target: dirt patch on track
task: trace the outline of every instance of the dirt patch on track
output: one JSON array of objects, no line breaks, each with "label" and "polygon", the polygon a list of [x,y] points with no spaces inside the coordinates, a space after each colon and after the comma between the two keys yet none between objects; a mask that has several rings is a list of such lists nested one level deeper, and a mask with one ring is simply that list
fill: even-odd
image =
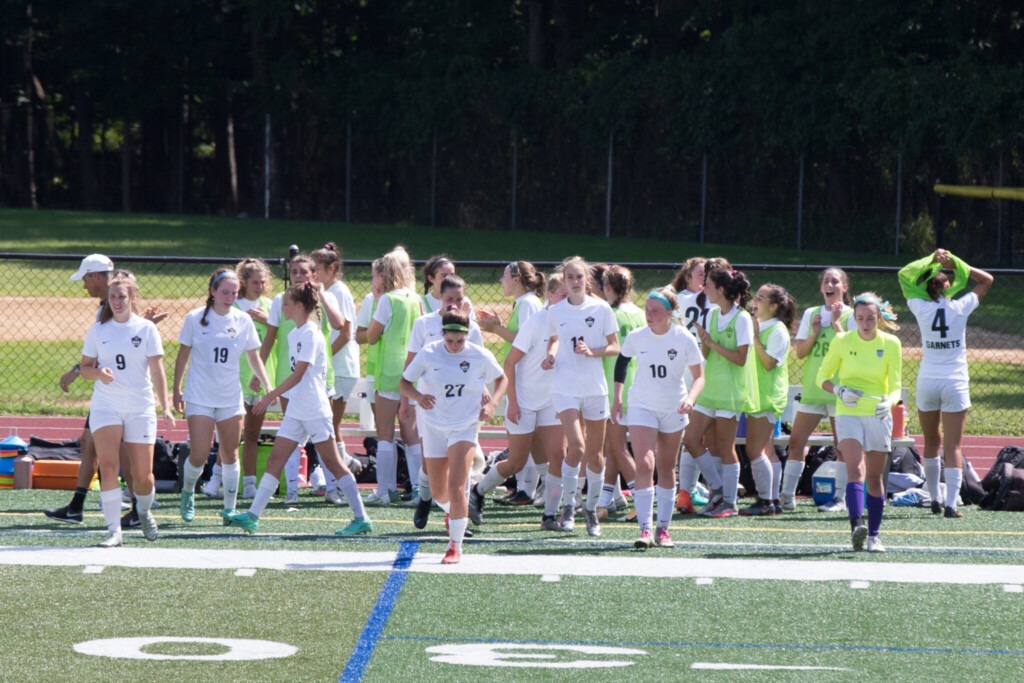
[{"label": "dirt patch on track", "polygon": [[[83,341],[89,328],[94,322],[97,309],[97,300],[82,298],[29,297],[0,297],[0,341],[10,342],[19,341]],[[176,338],[188,311],[203,304],[203,299],[149,299],[138,302],[140,311],[157,306],[168,312],[168,317],[158,325],[165,340]]]}]

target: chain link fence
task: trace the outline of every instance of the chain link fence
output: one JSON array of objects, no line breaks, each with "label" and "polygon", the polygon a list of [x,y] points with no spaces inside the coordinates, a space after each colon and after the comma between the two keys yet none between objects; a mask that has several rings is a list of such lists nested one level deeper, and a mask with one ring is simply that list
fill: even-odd
[{"label": "chain link fence", "polygon": [[[79,378],[66,394],[60,390],[59,379],[81,357],[81,346],[99,302],[89,298],[81,283],[69,280],[82,255],[0,254],[0,375],[4,380],[0,396],[0,414],[86,414],[92,385]],[[1024,298],[1024,270],[992,270],[996,282],[980,308],[972,315],[966,341],[971,368],[973,404],[966,431],[976,434],[1020,435],[1022,428],[1020,407],[1024,384],[1024,321],[1019,307]],[[165,344],[164,363],[170,380],[177,352],[177,337],[187,311],[203,304],[209,275],[217,267],[235,265],[239,259],[164,257],[113,257],[116,267],[134,270],[140,283],[140,309],[158,305],[169,314],[159,325]],[[919,431],[913,397],[921,351],[919,330],[900,293],[895,268],[847,267],[852,295],[869,290],[892,302],[902,328],[897,332],[904,346],[903,383],[910,391],[908,428],[913,432]],[[745,272],[754,289],[769,281],[786,287],[796,299],[799,311],[822,302],[817,277],[826,266],[792,266],[749,264],[735,266]],[[476,307],[495,311],[507,322],[513,300],[502,296],[499,280],[506,262],[459,262],[456,269],[467,282],[467,293]],[[634,274],[637,304],[650,288],[671,282],[679,265],[670,263],[626,264]],[[358,304],[370,289],[370,261],[349,261],[344,266],[343,277]],[[284,288],[287,258],[265,258],[274,273],[274,293]],[[801,384],[803,363],[790,354],[791,384]],[[501,344],[495,335],[484,335],[492,351],[499,352]],[[534,262],[540,271],[551,272],[557,264]]]}]

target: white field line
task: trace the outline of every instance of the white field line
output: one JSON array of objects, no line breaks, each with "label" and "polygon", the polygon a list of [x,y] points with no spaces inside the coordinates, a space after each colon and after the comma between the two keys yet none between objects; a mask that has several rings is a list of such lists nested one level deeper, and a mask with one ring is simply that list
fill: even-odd
[{"label": "white field line", "polygon": [[834,667],[783,665],[774,665],[727,663],[699,662],[694,662],[690,668],[700,670],[784,670],[807,671],[849,671],[849,669]]},{"label": "white field line", "polygon": [[[1019,565],[771,560],[634,557],[617,557],[614,562],[582,561],[577,557],[553,556],[463,555],[461,564],[452,566],[440,565],[441,554],[417,553],[410,567],[412,572],[492,575],[641,576],[656,578],[715,578],[748,580],[851,581],[977,585],[981,584],[1018,585],[1024,568]],[[396,552],[269,551],[193,549],[183,553],[180,548],[30,548],[0,547],[0,564],[38,566],[89,566],[186,569],[252,569],[350,571],[391,571]]]}]

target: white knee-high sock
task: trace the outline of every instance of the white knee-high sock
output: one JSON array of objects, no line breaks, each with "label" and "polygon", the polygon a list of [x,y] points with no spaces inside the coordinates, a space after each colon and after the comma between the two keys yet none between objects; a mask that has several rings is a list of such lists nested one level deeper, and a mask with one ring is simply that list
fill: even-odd
[{"label": "white knee-high sock", "polygon": [[236,460],[233,464],[226,464],[222,466],[222,479],[224,494],[224,498],[223,505],[225,510],[232,510],[236,507],[238,491],[240,471],[240,463]]},{"label": "white knee-high sock", "polygon": [[337,487],[341,490],[353,512],[354,518],[365,518],[366,514],[362,499],[359,494],[357,483],[354,476],[350,473],[337,480]]},{"label": "white knee-high sock", "polygon": [[657,528],[667,528],[670,524],[673,511],[676,492],[674,488],[664,488],[660,486],[656,488],[657,504]]},{"label": "white knee-high sock", "polygon": [[468,523],[468,518],[465,517],[456,519],[448,518],[450,539],[454,545],[457,551],[461,552],[463,540]]},{"label": "white knee-high sock", "polygon": [[562,496],[563,485],[561,476],[548,473],[544,487],[546,492],[544,514],[550,516],[557,514]]},{"label": "white knee-high sock", "polygon": [[149,512],[155,497],[155,490],[152,490],[149,494],[145,495],[136,494],[136,505],[138,514],[143,515]]},{"label": "white knee-high sock", "polygon": [[940,501],[940,491],[939,487],[942,464],[939,457],[927,458],[923,460],[923,464],[927,489],[933,501]]},{"label": "white knee-high sock", "polygon": [[637,522],[641,532],[652,527],[653,507],[655,492],[654,487],[637,489],[634,496],[635,500],[635,507]]},{"label": "white knee-high sock", "polygon": [[397,469],[396,455],[393,442],[378,441],[376,457],[377,487],[377,497],[388,496],[389,490],[390,482],[394,475],[390,474]]},{"label": "white knee-high sock", "polygon": [[538,483],[537,470],[532,458],[532,456],[528,456],[525,466],[517,475],[517,490],[522,491],[531,497],[534,495]]},{"label": "white knee-high sock", "polygon": [[425,468],[421,468],[418,480],[419,492],[419,496],[420,500],[427,501],[432,500],[432,494],[430,488],[430,482]]},{"label": "white knee-high sock", "polygon": [[848,474],[845,463],[837,463],[838,465],[836,476],[836,500],[845,501],[846,497],[846,489],[848,481]]},{"label": "white knee-high sock", "polygon": [[116,488],[108,491],[101,491],[100,495],[100,499],[106,526],[110,533],[119,533],[121,529],[120,523],[121,499],[121,493],[120,489]]},{"label": "white knee-high sock", "polygon": [[963,472],[961,468],[953,467],[947,467],[944,469],[946,488],[946,495],[945,506],[957,510],[957,504],[958,494],[961,487]]},{"label": "white knee-high sock", "polygon": [[588,490],[586,502],[586,508],[591,511],[595,510],[600,497],[604,482],[604,469],[598,472],[594,472],[587,468],[586,475]]},{"label": "white knee-high sock", "polygon": [[713,459],[717,473],[721,478],[723,475],[723,467],[724,467],[722,459],[718,457],[713,456]]},{"label": "white knee-high sock", "polygon": [[739,481],[740,467],[739,462],[733,464],[723,465],[722,482],[723,482],[722,493],[725,503],[735,505],[737,501],[737,493]]},{"label": "white knee-high sock", "polygon": [[688,492],[692,490],[698,479],[698,475],[697,464],[692,456],[684,450],[681,450],[679,459],[678,480],[678,485],[680,489]]},{"label": "white knee-high sock", "polygon": [[507,479],[498,471],[497,465],[489,469],[485,474],[482,480],[476,485],[479,494],[487,494]]},{"label": "white knee-high sock", "polygon": [[284,470],[286,485],[286,489],[288,493],[296,492],[298,487],[298,481],[301,462],[302,446],[297,446],[290,456],[285,465]]},{"label": "white knee-high sock", "polygon": [[787,496],[794,496],[805,466],[805,462],[788,458],[783,469],[782,487],[781,493]]},{"label": "white knee-high sock", "polygon": [[767,456],[762,454],[761,456],[751,461],[751,469],[757,491],[757,498],[764,500],[771,500],[772,472],[771,463]]},{"label": "white knee-high sock", "polygon": [[193,491],[197,482],[203,471],[203,466],[195,467],[190,461],[186,460],[183,469],[183,491]]},{"label": "white knee-high sock", "polygon": [[606,508],[611,505],[614,497],[614,492],[616,485],[604,483],[602,486],[600,496],[597,502],[597,507],[602,507]]},{"label": "white knee-high sock", "polygon": [[257,517],[261,515],[273,495],[278,489],[280,482],[278,478],[264,472],[259,484],[256,495],[248,511],[250,515]]},{"label": "white knee-high sock", "polygon": [[580,469],[581,465],[570,466],[563,462],[562,469],[562,506],[571,505],[575,506],[575,496],[577,489],[577,481],[579,477]]},{"label": "white knee-high sock", "polygon": [[712,491],[719,490],[723,488],[723,481],[720,475],[714,458],[709,451],[704,451],[706,452],[694,460]]},{"label": "white knee-high sock", "polygon": [[782,463],[774,460],[771,464],[772,468],[772,487],[771,492],[772,500],[778,500],[780,497],[780,489],[782,477]]},{"label": "white knee-high sock", "polygon": [[422,445],[419,443],[408,445],[406,449],[407,465],[409,480],[415,486],[419,479],[419,475],[422,469]]}]

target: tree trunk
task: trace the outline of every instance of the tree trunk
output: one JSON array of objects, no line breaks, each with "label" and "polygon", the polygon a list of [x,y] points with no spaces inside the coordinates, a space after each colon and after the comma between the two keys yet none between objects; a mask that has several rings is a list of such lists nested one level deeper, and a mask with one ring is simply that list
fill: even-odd
[{"label": "tree trunk", "polygon": [[551,11],[551,0],[528,0],[528,41],[527,52],[529,66],[536,68],[543,68],[548,66],[548,54],[547,27],[550,23]]},{"label": "tree trunk", "polygon": [[132,211],[131,202],[131,145],[130,141],[131,129],[129,120],[126,117],[123,123],[122,138],[121,163],[122,201],[122,212],[129,213]]},{"label": "tree trunk", "polygon": [[80,177],[81,205],[86,210],[96,210],[98,206],[96,188],[96,173],[94,155],[94,133],[92,115],[92,97],[86,88],[78,84],[75,94],[75,112],[78,131],[77,140],[79,173]]}]

